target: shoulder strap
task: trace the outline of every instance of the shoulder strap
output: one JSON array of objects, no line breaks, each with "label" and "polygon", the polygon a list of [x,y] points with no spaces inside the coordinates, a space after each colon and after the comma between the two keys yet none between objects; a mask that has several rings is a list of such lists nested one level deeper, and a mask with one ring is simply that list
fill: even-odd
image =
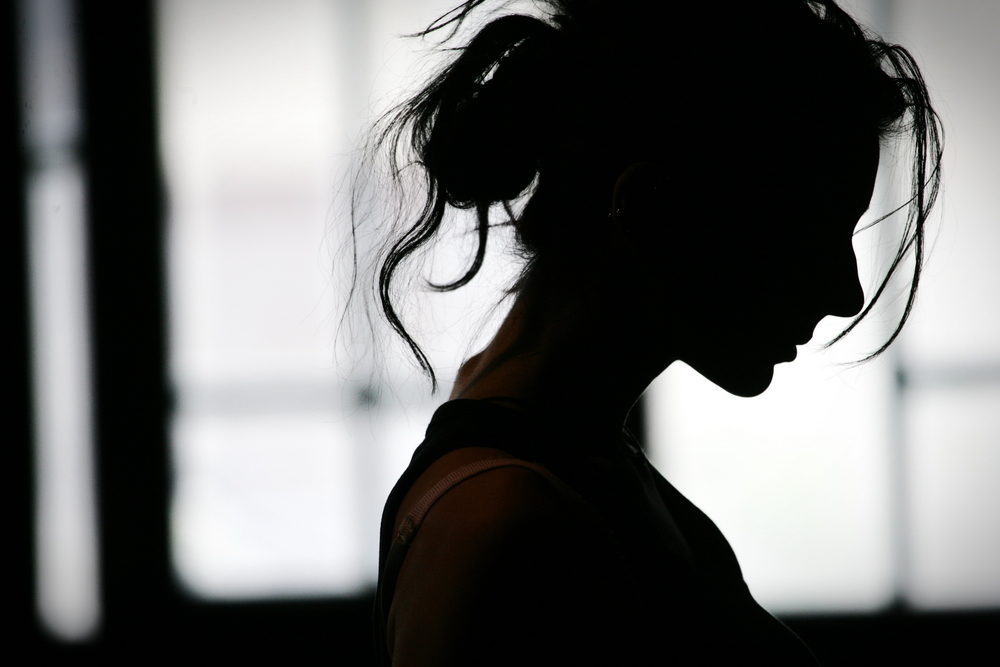
[{"label": "shoulder strap", "polygon": [[461,483],[485,472],[504,467],[521,467],[535,471],[562,490],[572,492],[569,487],[542,465],[521,459],[506,457],[495,457],[469,463],[446,475],[423,494],[399,524],[393,535],[393,539],[387,555],[385,565],[379,577],[375,603],[376,639],[379,664],[389,665],[389,657],[386,635],[389,611],[399,573],[410,544],[417,530],[435,503],[447,492]]},{"label": "shoulder strap", "polygon": [[530,469],[544,476],[551,482],[561,487],[563,483],[544,467],[535,463],[515,458],[499,457],[485,459],[462,466],[448,474],[432,486],[414,505],[410,512],[403,518],[394,534],[393,544],[404,544],[408,543],[435,503],[448,491],[463,482],[487,471],[503,467],[521,467]]}]

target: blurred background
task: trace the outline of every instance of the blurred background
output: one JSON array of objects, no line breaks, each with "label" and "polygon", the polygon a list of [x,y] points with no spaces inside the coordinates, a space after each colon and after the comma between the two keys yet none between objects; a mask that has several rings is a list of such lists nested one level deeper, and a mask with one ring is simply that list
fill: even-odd
[{"label": "blurred background", "polygon": [[[15,289],[11,365],[14,429],[8,470],[14,494],[9,630],[37,657],[92,658],[106,664],[149,656],[245,658],[274,648],[309,662],[367,665],[371,595],[376,575],[379,519],[385,496],[409,459],[461,359],[486,340],[502,312],[488,309],[518,267],[498,243],[480,279],[454,295],[415,295],[408,312],[444,383],[436,397],[403,354],[390,352],[378,387],[365,364],[371,340],[334,338],[345,292],[343,243],[349,240],[345,177],[356,164],[364,132],[378,113],[417,88],[438,59],[430,42],[402,38],[452,7],[452,0],[142,0],[127,3],[21,0],[5,4],[3,152],[10,164],[1,192],[15,235],[8,247]],[[878,346],[898,318],[898,298],[836,347],[819,350],[846,322],[826,320],[795,363],[778,366],[771,390],[754,399],[734,399],[678,363],[650,388],[633,418],[653,463],[716,521],[734,545],[750,588],[763,604],[799,632],[829,664],[865,664],[991,649],[1000,625],[1000,128],[997,123],[1000,3],[990,0],[859,0],[843,4],[864,23],[911,50],[923,70],[946,130],[944,195],[928,236],[932,248],[913,317],[896,345],[877,361],[855,369],[843,365]],[[891,220],[855,237],[864,284],[877,280],[898,229]],[[870,220],[903,201],[905,162],[883,161]],[[462,218],[428,266],[450,277],[463,265]]]}]

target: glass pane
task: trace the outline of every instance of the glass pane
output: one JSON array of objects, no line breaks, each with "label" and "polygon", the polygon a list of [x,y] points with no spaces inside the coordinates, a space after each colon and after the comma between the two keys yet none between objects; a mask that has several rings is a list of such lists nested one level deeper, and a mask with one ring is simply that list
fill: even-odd
[{"label": "glass pane", "polygon": [[906,429],[911,443],[911,460],[909,470],[911,505],[909,520],[913,527],[912,572],[909,597],[917,606],[940,608],[951,607],[1000,606],[1000,484],[1000,386],[972,386],[963,388],[916,389],[910,397]]},{"label": "glass pane", "polygon": [[335,3],[311,0],[277,3],[175,0],[158,4],[161,141],[169,194],[170,369],[178,404],[173,433],[176,479],[172,504],[173,557],[181,579],[193,594],[234,597],[349,592],[363,579],[357,516],[359,468],[354,438],[342,409],[330,345],[332,305],[329,258],[323,247],[338,171],[344,162],[342,83],[338,30],[344,27]]},{"label": "glass pane", "polygon": [[995,64],[1000,61],[1000,42],[995,38],[1000,19],[1000,2],[964,2],[959,5],[921,0],[894,4],[894,26],[901,41],[911,49],[922,68],[945,125],[946,138],[942,214],[939,229],[930,235],[933,244],[912,327],[905,346],[915,366],[957,364],[975,368],[1000,368],[1000,309],[995,306],[1000,288],[1000,264],[995,257],[1000,244],[998,173],[995,157],[1000,153],[1000,128],[995,119],[995,111],[1000,105],[1000,87],[982,84],[995,78]]},{"label": "glass pane", "polygon": [[352,592],[362,583],[362,572],[358,505],[361,465],[348,422],[328,418],[291,415],[184,416],[174,421],[175,488],[171,511],[175,566],[186,587],[201,595],[229,598]]},{"label": "glass pane", "polygon": [[160,53],[162,140],[170,197],[170,271],[173,374],[179,383],[328,377],[331,363],[329,347],[329,263],[322,246],[338,165],[340,114],[334,4],[308,0],[274,3],[205,2],[181,1],[160,4]]}]

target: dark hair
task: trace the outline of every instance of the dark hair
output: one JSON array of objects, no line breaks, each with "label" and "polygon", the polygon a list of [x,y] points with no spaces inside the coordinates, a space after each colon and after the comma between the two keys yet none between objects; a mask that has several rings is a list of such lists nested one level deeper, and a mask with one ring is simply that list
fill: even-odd
[{"label": "dark hair", "polygon": [[[491,226],[512,225],[524,269],[503,296],[579,267],[599,253],[600,245],[584,229],[587,222],[607,217],[614,180],[631,162],[645,159],[690,167],[715,141],[738,152],[756,138],[848,123],[881,138],[909,135],[913,146],[911,193],[907,201],[872,224],[909,207],[902,238],[880,286],[859,314],[827,347],[846,335],[870,312],[911,250],[915,261],[908,298],[898,325],[885,344],[860,361],[876,358],[895,340],[911,312],[924,259],[924,227],[939,191],[943,132],[917,64],[906,48],[883,41],[859,25],[831,0],[778,0],[732,3],[661,3],[638,0],[538,0],[542,17],[510,14],[492,18],[421,91],[381,116],[370,138],[364,170],[385,153],[391,178],[399,186],[406,169],[417,169],[424,185],[422,208],[410,218],[402,207],[395,221],[397,236],[375,261],[377,303],[390,326],[403,339],[437,391],[437,379],[429,360],[405,327],[395,304],[395,279],[402,263],[436,238],[449,207],[475,212],[476,249],[466,270],[449,283],[427,283],[435,291],[451,291],[466,285],[482,268]],[[427,37],[451,27],[443,42],[450,41],[484,0],[468,0],[409,37]],[[356,183],[352,207],[352,237],[356,242],[360,190]],[[500,204],[506,219],[491,224],[491,209]]]}]

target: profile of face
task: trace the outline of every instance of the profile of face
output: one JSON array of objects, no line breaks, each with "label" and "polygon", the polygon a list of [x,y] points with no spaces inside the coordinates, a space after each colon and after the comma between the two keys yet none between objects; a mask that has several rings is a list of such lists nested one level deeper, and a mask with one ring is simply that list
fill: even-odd
[{"label": "profile of face", "polygon": [[737,396],[757,396],[770,385],[775,364],[795,359],[796,346],[808,342],[818,322],[826,316],[850,317],[860,312],[864,302],[852,240],[856,225],[872,199],[879,159],[878,137],[843,134],[806,141],[792,141],[751,154],[750,164],[712,166],[713,173],[696,174],[663,197],[670,205],[648,214],[632,233],[632,242],[646,275],[640,298],[652,332],[660,332],[672,348],[671,353],[723,389]]}]

